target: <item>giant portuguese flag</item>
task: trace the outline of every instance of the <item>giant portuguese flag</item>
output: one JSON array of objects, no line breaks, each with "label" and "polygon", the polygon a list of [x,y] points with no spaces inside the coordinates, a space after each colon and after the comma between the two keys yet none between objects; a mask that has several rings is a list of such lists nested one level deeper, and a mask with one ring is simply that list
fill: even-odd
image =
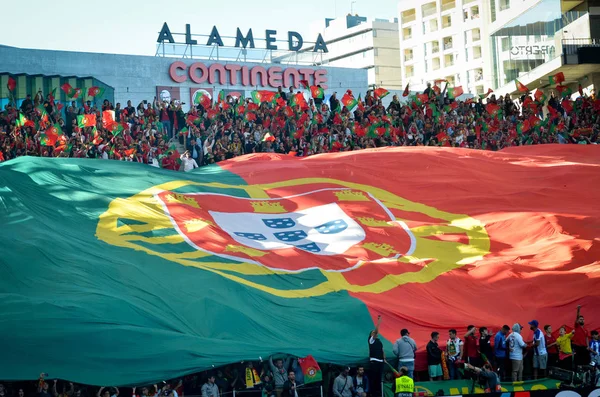
[{"label": "giant portuguese flag", "polygon": [[468,324],[493,328],[534,319],[557,326],[573,323],[576,304],[581,304],[590,329],[597,328],[600,303],[600,151],[597,147],[576,145],[542,145],[492,152],[434,148],[397,148],[322,155],[302,159],[276,154],[249,155],[184,174],[133,163],[82,159],[47,159],[24,157],[0,164],[0,338],[3,347],[0,373],[5,380],[34,379],[42,370],[50,376],[88,384],[144,384],[226,364],[282,353],[333,363],[355,363],[367,359],[367,335],[378,315],[382,315],[382,334],[388,355],[401,328],[408,328],[422,350],[434,329],[446,335],[449,328],[465,329]]}]

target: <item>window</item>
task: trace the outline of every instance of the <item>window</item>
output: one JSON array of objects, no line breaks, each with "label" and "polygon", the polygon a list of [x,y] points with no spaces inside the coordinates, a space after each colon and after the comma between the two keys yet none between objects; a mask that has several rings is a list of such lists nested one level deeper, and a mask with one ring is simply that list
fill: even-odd
[{"label": "window", "polygon": [[509,51],[510,47],[510,37],[502,37],[501,40],[501,47],[503,52],[508,51]]}]

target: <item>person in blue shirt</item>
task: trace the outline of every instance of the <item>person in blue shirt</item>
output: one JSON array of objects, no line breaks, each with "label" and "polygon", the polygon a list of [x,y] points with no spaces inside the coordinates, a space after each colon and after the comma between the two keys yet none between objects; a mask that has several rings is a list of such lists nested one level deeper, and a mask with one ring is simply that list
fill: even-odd
[{"label": "person in blue shirt", "polygon": [[589,365],[600,367],[600,342],[599,333],[596,329],[590,332],[592,338],[589,343],[589,348],[591,359],[591,364]]},{"label": "person in blue shirt", "polygon": [[507,350],[508,350],[507,343],[507,335],[511,329],[508,325],[504,325],[500,331],[498,331],[494,339],[494,349],[495,363],[498,370],[502,379],[505,379],[506,375],[506,363],[508,359]]}]

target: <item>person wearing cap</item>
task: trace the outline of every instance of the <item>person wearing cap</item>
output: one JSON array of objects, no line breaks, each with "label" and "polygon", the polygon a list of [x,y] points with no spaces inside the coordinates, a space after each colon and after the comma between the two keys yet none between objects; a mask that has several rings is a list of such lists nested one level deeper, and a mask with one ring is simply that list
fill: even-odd
[{"label": "person wearing cap", "polygon": [[393,352],[399,360],[398,368],[406,367],[408,372],[408,377],[413,378],[415,363],[415,356],[417,349],[415,341],[409,336],[410,334],[407,329],[402,329],[400,332],[401,337],[395,343],[393,347]]},{"label": "person wearing cap", "polygon": [[353,397],[354,392],[353,383],[352,377],[349,375],[350,367],[344,367],[343,371],[335,378],[333,386],[333,392],[335,397]]},{"label": "person wearing cap", "polygon": [[218,387],[215,382],[215,375],[211,373],[210,373],[206,383],[202,386],[201,391],[202,397],[219,397],[219,391]]},{"label": "person wearing cap", "polygon": [[539,327],[539,323],[536,319],[529,322],[530,328],[533,332],[533,340],[532,345],[534,353],[533,360],[533,371],[534,379],[538,379],[538,373],[540,370],[544,378],[548,361],[548,355],[545,342],[545,338],[543,333]]},{"label": "person wearing cap", "polygon": [[523,339],[521,335],[522,326],[518,323],[515,323],[512,328],[513,332],[509,335],[508,340],[509,352],[509,357],[511,361],[512,373],[512,378],[513,382],[518,381],[522,381],[523,367],[523,349],[527,346]]}]

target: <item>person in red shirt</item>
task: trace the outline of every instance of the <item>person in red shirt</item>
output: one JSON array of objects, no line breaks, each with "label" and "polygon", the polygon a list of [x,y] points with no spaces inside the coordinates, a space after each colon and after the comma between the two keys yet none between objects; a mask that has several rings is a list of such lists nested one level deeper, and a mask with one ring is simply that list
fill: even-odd
[{"label": "person in red shirt", "polygon": [[549,324],[544,326],[545,336],[544,334],[545,339],[545,343],[548,354],[548,366],[557,366],[558,364],[559,353],[557,344],[556,339],[552,334],[552,328]]},{"label": "person in red shirt", "polygon": [[589,355],[588,351],[589,341],[589,336],[587,331],[584,326],[585,322],[584,320],[584,316],[580,315],[581,306],[579,305],[577,308],[577,314],[574,329],[574,335],[572,339],[572,344],[575,355],[575,366],[585,365],[589,364]]},{"label": "person in red shirt", "polygon": [[474,366],[479,367],[481,366],[480,360],[479,358],[480,356],[477,345],[477,338],[475,335],[476,329],[474,325],[470,325],[467,327],[468,331],[464,337],[464,350],[463,357],[466,362]]}]

